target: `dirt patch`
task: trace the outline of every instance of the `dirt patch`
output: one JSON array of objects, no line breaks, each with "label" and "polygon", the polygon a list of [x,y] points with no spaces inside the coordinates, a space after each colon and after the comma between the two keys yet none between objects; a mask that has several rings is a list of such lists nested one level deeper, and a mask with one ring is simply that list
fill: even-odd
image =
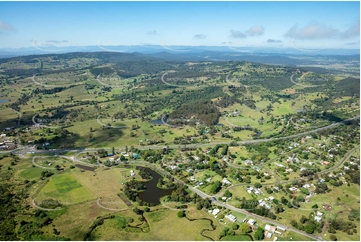
[{"label": "dirt patch", "polygon": [[75,166],[81,169],[89,171],[93,171],[96,169],[92,167],[91,167],[78,164],[75,165]]},{"label": "dirt patch", "polygon": [[119,196],[122,200],[128,207],[132,206],[132,204],[123,194],[119,194]]}]

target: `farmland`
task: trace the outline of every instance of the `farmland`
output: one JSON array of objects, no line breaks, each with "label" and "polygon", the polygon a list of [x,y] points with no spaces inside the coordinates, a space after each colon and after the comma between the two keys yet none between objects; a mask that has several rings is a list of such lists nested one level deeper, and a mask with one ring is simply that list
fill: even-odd
[{"label": "farmland", "polygon": [[[229,240],[271,240],[276,237],[262,238],[266,224],[279,223],[288,229],[277,234],[278,240],[333,240],[356,240],[359,236],[359,144],[359,75],[346,75],[341,71],[329,72],[297,66],[270,65],[240,61],[201,61],[196,63],[185,61],[169,61],[131,54],[99,52],[95,53],[74,53],[4,59],[0,64],[1,75],[6,75],[7,81],[0,79],[1,98],[8,101],[0,103],[1,153],[1,190],[12,214],[6,215],[12,225],[6,226],[16,238],[28,240],[52,240],[59,239],[82,240]],[[160,190],[160,204],[139,197],[139,193],[148,189],[155,198]],[[143,167],[147,167],[162,176],[156,181]],[[254,224],[247,223],[251,219],[256,219]],[[15,73],[14,66],[22,70]]]}]

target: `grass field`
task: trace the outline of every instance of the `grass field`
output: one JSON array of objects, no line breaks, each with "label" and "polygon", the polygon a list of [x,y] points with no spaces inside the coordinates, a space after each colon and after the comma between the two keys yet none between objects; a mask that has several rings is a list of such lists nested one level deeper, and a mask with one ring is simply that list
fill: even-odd
[{"label": "grass field", "polygon": [[[149,232],[145,233],[140,231],[133,230],[132,232],[126,231],[129,229],[121,229],[121,224],[117,218],[105,221],[104,224],[95,229],[92,234],[92,239],[101,240],[120,240],[136,240],[140,241],[144,240],[161,241],[178,241],[191,240],[195,241],[204,240],[210,240],[200,235],[201,229],[211,229],[210,222],[203,220],[190,221],[185,218],[177,218],[177,211],[165,209],[146,213],[144,215],[149,224]],[[192,206],[187,215],[191,218],[207,218],[211,219],[205,212],[196,210]],[[215,231],[204,232],[204,234],[214,239],[216,239],[222,228],[218,226]],[[129,216],[129,212],[126,211],[121,213],[120,217]],[[135,222],[139,224],[139,221]]]},{"label": "grass field", "polygon": [[89,172],[74,172],[72,175],[88,190],[97,197],[101,197],[102,199],[100,203],[102,205],[105,207],[115,209],[123,209],[128,207],[126,205],[117,195],[123,187],[122,183],[126,182],[130,174],[128,169],[115,168],[108,170],[101,170],[95,173]]},{"label": "grass field", "polygon": [[75,240],[82,241],[84,238],[84,236],[93,222],[98,216],[102,216],[110,213],[109,211],[101,208],[97,205],[95,201],[90,201],[83,203],[79,204],[75,204],[67,207],[67,212],[59,217],[55,218],[53,223],[56,227],[58,231],[60,231],[62,236],[70,238],[71,240]]},{"label": "grass field", "polygon": [[247,235],[235,235],[233,236],[229,235],[224,237],[220,240],[225,241],[252,241],[252,239]]},{"label": "grass field", "polygon": [[18,173],[19,176],[25,179],[35,179],[40,177],[41,176],[41,172],[45,170],[42,169],[37,167],[29,167],[29,168],[22,170]]},{"label": "grass field", "polygon": [[49,182],[43,187],[36,198],[36,201],[39,201],[52,198],[61,201],[62,203],[71,204],[83,202],[88,200],[92,200],[96,198],[96,197],[90,190],[85,187],[71,174],[61,174],[51,177]]}]

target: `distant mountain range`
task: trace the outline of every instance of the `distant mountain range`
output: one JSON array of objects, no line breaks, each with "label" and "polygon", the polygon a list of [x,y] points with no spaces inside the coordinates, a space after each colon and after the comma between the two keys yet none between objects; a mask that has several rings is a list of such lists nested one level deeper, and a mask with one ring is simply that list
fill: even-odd
[{"label": "distant mountain range", "polygon": [[202,54],[203,58],[207,58],[206,53],[221,53],[229,55],[236,54],[233,56],[246,55],[291,55],[316,56],[319,55],[325,56],[326,55],[360,55],[360,49],[313,49],[279,48],[274,48],[266,47],[262,48],[250,47],[215,46],[172,46],[150,45],[117,46],[98,46],[78,46],[60,47],[50,46],[46,47],[40,46],[35,46],[24,48],[15,49],[5,48],[0,49],[0,58],[39,54],[56,54],[74,52],[95,52],[104,51],[115,52],[132,53],[136,52],[144,54],[151,54],[161,56],[164,58],[167,54],[169,59],[182,59],[186,56],[190,56],[194,57],[198,54]]}]

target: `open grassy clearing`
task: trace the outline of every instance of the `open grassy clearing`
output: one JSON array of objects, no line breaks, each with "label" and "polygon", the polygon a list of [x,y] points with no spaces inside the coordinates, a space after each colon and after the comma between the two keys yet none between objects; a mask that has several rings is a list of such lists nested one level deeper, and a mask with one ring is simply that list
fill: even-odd
[{"label": "open grassy clearing", "polygon": [[128,169],[118,168],[115,168],[107,170],[97,170],[95,173],[91,172],[74,172],[73,175],[79,182],[93,194],[98,198],[101,198],[101,204],[105,207],[115,209],[123,209],[127,207],[123,201],[119,198],[117,194],[121,192],[121,188],[123,188],[123,183],[130,179],[130,173]]},{"label": "open grassy clearing", "polygon": [[72,205],[68,206],[66,213],[56,218],[53,223],[63,236],[70,238],[72,240],[83,240],[86,233],[94,221],[98,216],[103,216],[110,213],[110,211],[100,208],[96,203],[96,201],[90,201],[84,203]]},{"label": "open grassy clearing", "polygon": [[49,156],[47,157],[43,156],[41,157],[37,157],[34,159],[34,163],[42,168],[47,169],[55,169],[56,165],[57,166],[64,168],[67,168],[72,164],[70,160],[61,157]]},{"label": "open grassy clearing", "polygon": [[36,198],[36,201],[40,201],[48,199],[55,199],[60,201],[65,204],[71,204],[80,203],[86,201],[93,200],[97,197],[89,189],[85,187],[71,174],[59,174],[51,177],[48,183],[41,189]]},{"label": "open grassy clearing", "polygon": [[[118,218],[106,220],[103,225],[97,227],[92,234],[92,238],[98,240],[113,240],[118,238],[122,238],[122,240],[149,240],[149,238],[160,241],[167,240],[176,240],[180,241],[189,240],[210,240],[198,234],[204,229],[211,229],[210,222],[204,220],[190,221],[185,218],[178,218],[177,211],[163,209],[157,211],[145,213],[144,215],[149,225],[149,232],[145,233],[139,230],[128,228],[122,229],[123,223],[120,223]],[[195,210],[192,206],[187,213],[188,218],[207,218],[212,219],[204,212]],[[221,230],[218,225],[215,231],[204,232],[204,234],[215,239]],[[121,212],[119,216],[125,218],[129,216],[129,212],[125,211],[126,212]],[[134,223],[140,223],[138,221]]]}]

